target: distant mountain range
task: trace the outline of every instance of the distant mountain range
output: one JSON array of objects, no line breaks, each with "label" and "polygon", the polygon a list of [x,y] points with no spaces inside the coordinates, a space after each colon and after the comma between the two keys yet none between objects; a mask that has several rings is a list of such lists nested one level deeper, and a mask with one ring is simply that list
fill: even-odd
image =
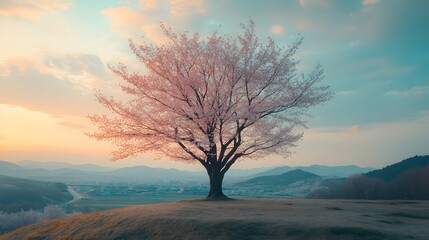
[{"label": "distant mountain range", "polygon": [[31,169],[39,168],[49,170],[55,170],[65,168],[77,170],[81,171],[102,172],[104,172],[114,170],[114,168],[104,167],[92,164],[72,164],[61,162],[40,162],[28,160],[24,160],[24,161],[15,162],[17,163],[15,164],[26,168]]},{"label": "distant mountain range", "polygon": [[242,186],[287,186],[290,184],[300,181],[311,179],[321,178],[321,177],[315,174],[301,170],[302,169],[295,169],[279,175],[274,175],[255,177],[243,182],[237,183],[237,185]]},{"label": "distant mountain range", "polygon": [[[303,167],[290,167],[286,166],[273,168],[237,169],[230,169],[225,178],[225,188],[232,194],[244,196],[249,193],[257,193],[261,196],[298,197],[307,197],[309,193],[316,193],[311,196],[325,198],[352,198],[385,199],[405,198],[412,199],[429,199],[429,156],[416,156],[378,170],[353,166],[337,166],[333,167],[316,165]],[[52,182],[63,182],[67,184],[142,183],[196,182],[207,183],[208,178],[205,172],[193,172],[174,169],[154,168],[141,166],[113,169],[90,164],[74,165],[73,164],[52,162],[46,163],[27,161],[16,164],[0,161],[0,175]],[[356,191],[356,187],[362,188],[362,191]],[[0,178],[0,185],[4,184]]]},{"label": "distant mountain range", "polygon": [[[182,171],[174,169],[152,168],[141,166],[116,169],[107,171],[101,167],[96,171],[84,170],[78,170],[84,165],[77,165],[72,168],[61,168],[49,170],[42,168],[33,168],[35,169],[20,166],[8,162],[0,161],[0,175],[5,175],[15,177],[27,178],[29,179],[54,182],[59,181],[70,184],[95,183],[149,183],[165,181],[199,181],[207,178],[204,173],[197,173]],[[53,166],[54,164],[48,162],[48,168]],[[42,167],[43,167],[43,163],[41,163],[36,165]],[[94,165],[91,169],[97,168],[99,166]]]},{"label": "distant mountain range", "polygon": [[39,209],[51,204],[59,204],[64,203],[72,199],[72,197],[67,190],[67,186],[65,184],[61,183],[43,182],[19,178],[16,178],[0,175],[0,211],[10,212],[14,212],[22,210]]},{"label": "distant mountain range", "polygon": [[[46,162],[24,161],[13,163],[0,161],[0,175],[25,178],[44,181],[50,181],[54,182],[58,181],[70,184],[95,183],[149,183],[175,181],[184,181],[182,182],[196,181],[207,182],[208,178],[205,172],[193,172],[174,169],[154,168],[143,166],[139,166],[113,169],[115,168],[102,167],[92,164],[73,164],[58,162]],[[288,166],[272,168],[232,169],[226,173],[225,184],[244,181],[256,177],[260,176],[279,175],[294,169],[301,169],[314,174],[322,176],[348,176],[355,173],[362,173],[373,169],[361,168],[354,166],[346,166],[332,167],[326,166],[315,165],[306,167],[288,167]]]}]

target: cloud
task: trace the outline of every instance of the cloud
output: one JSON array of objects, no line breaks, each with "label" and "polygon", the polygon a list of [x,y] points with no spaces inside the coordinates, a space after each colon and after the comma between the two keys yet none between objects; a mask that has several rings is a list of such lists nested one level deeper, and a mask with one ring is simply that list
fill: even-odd
[{"label": "cloud", "polygon": [[92,94],[94,88],[108,88],[110,81],[106,81],[108,76],[104,69],[104,65],[97,56],[84,54],[70,55],[65,54],[61,55],[48,55],[39,60],[17,59],[11,59],[2,62],[0,70],[0,103],[12,105],[21,106],[27,109],[44,112],[56,115],[77,115],[84,116],[91,112],[98,111],[99,106],[95,101]]},{"label": "cloud", "polygon": [[362,3],[363,5],[367,5],[374,4],[378,3],[379,0],[363,0]]},{"label": "cloud", "polygon": [[344,96],[349,96],[357,93],[355,92],[357,91],[350,90],[348,91],[342,91],[336,92],[337,95]]},{"label": "cloud", "polygon": [[53,68],[59,69],[66,72],[70,74],[77,75],[87,73],[96,76],[105,77],[106,74],[104,64],[99,57],[94,55],[88,54],[60,54],[58,55],[50,55],[45,57],[43,61],[44,65],[48,67]]},{"label": "cloud", "polygon": [[26,58],[11,58],[1,62],[0,67],[0,77],[6,77],[13,74],[16,71],[21,71],[21,70],[34,65],[32,61]]},{"label": "cloud", "polygon": [[105,70],[104,64],[98,56],[87,54],[55,54],[43,53],[40,55],[35,55],[31,60],[27,58],[10,58],[3,61],[0,67],[0,76],[7,78],[14,78],[12,76],[31,69],[45,75],[49,75],[66,82],[69,85],[86,93],[92,92],[93,89],[103,85],[106,80],[110,79],[110,77]]},{"label": "cloud", "polygon": [[[144,11],[137,12],[128,8],[124,7],[118,8],[108,8],[101,11],[102,14],[109,16],[112,22],[112,29],[115,33],[128,38],[133,37],[140,37],[141,33],[143,33],[144,37],[148,40],[158,44],[160,43],[164,43],[166,40],[159,23],[149,18]],[[151,8],[148,9],[152,10]]]},{"label": "cloud", "polygon": [[193,23],[193,17],[203,15],[207,13],[207,8],[205,0],[162,0],[158,1],[148,0],[141,0],[140,3],[141,9],[131,9],[126,7],[108,8],[101,10],[101,13],[109,17],[112,23],[112,29],[115,33],[127,38],[134,37],[140,37],[142,33],[145,38],[157,44],[165,42],[159,23],[162,22],[168,25],[174,24],[177,30],[178,25],[187,25]]},{"label": "cloud", "polygon": [[36,1],[32,0],[19,0],[17,1],[1,1],[0,6],[0,16],[25,18],[23,19],[31,20],[46,14],[52,13],[58,10],[62,10],[67,9],[73,4],[69,1],[53,0],[40,0]]},{"label": "cloud", "polygon": [[329,1],[327,0],[299,0],[300,5],[303,7],[325,7],[330,5]]},{"label": "cloud", "polygon": [[41,68],[41,72],[52,75],[59,79],[68,80],[76,88],[85,93],[92,93],[92,89],[102,86],[106,80],[110,79],[110,77],[105,70],[104,64],[98,56],[87,54],[58,54],[60,55],[46,56],[43,60],[43,64]]},{"label": "cloud", "polygon": [[151,9],[155,9],[159,6],[159,2],[161,1],[158,0],[140,0],[140,4],[142,5],[143,9],[147,10]]},{"label": "cloud", "polygon": [[429,86],[417,86],[410,89],[406,90],[399,91],[401,90],[394,90],[387,92],[384,94],[385,96],[402,97],[412,97],[424,95],[429,93]]},{"label": "cloud", "polygon": [[154,11],[156,10],[155,6],[151,5],[155,8],[144,8],[144,10],[136,11],[125,7],[113,8],[109,8],[101,10],[101,13],[109,17],[111,21],[112,27],[112,31],[118,35],[125,38],[137,38],[141,37],[142,33],[145,38],[150,41],[157,43],[162,37],[162,31],[159,25],[159,21],[149,18],[150,14],[148,12]]},{"label": "cloud", "polygon": [[271,28],[271,33],[273,33],[275,35],[284,35],[285,31],[282,25],[273,25]]},{"label": "cloud", "polygon": [[337,127],[327,128],[311,128],[304,132],[304,137],[296,149],[296,154],[292,155],[290,161],[299,160],[298,164],[302,165],[311,164],[317,159],[318,164],[335,165],[347,164],[351,163],[362,166],[382,167],[396,162],[411,156],[418,155],[426,155],[429,148],[427,137],[429,134],[429,111],[424,111],[417,116],[401,121],[396,121],[374,124],[356,125],[346,128]]},{"label": "cloud", "polygon": [[405,75],[410,73],[414,71],[418,68],[418,65],[399,65],[394,62],[389,58],[384,56],[382,57],[377,57],[364,59],[354,64],[352,68],[358,69],[362,72],[362,76],[369,78],[376,78],[397,77],[401,75]]},{"label": "cloud", "polygon": [[125,7],[120,7],[116,8],[108,8],[101,10],[101,13],[107,16],[111,19],[112,25],[112,30],[116,33],[120,33],[127,29],[131,28],[135,28],[142,24],[144,24],[147,20],[144,14],[140,14],[137,12]]},{"label": "cloud", "polygon": [[205,1],[203,0],[170,0],[169,3],[170,7],[170,11],[171,17],[180,17],[189,16],[195,14],[202,14],[206,13],[206,8]]},{"label": "cloud", "polygon": [[160,27],[159,23],[154,23],[150,24],[147,24],[142,26],[141,29],[144,34],[144,37],[153,42],[159,44],[167,43],[168,39],[164,34],[161,28]]}]

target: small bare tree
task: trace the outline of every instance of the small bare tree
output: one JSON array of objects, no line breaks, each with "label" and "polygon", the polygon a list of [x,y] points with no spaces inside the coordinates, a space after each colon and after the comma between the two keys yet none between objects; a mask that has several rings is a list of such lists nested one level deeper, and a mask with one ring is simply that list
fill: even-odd
[{"label": "small bare tree", "polygon": [[205,167],[210,180],[210,191],[207,198],[220,199],[226,198],[222,191],[222,182],[225,174],[238,159],[265,154],[280,153],[289,154],[289,150],[302,137],[302,133],[293,131],[298,127],[304,126],[303,117],[308,108],[329,100],[332,95],[327,86],[318,86],[323,77],[322,69],[319,65],[308,75],[297,75],[297,61],[293,57],[302,42],[301,37],[288,48],[279,48],[270,37],[265,45],[256,36],[253,20],[247,25],[242,25],[243,33],[236,35],[220,35],[216,32],[203,39],[200,34],[176,33],[162,24],[161,26],[169,42],[160,46],[155,46],[145,43],[137,44],[130,39],[130,47],[137,58],[145,67],[145,73],[130,72],[124,64],[109,68],[123,80],[122,90],[133,98],[125,103],[112,97],[108,97],[100,93],[96,94],[98,101],[113,113],[113,116],[99,115],[89,116],[93,123],[98,127],[99,131],[89,135],[99,140],[112,141],[118,148],[113,153],[113,160],[126,158],[143,152],[154,151],[175,160],[199,162]]}]

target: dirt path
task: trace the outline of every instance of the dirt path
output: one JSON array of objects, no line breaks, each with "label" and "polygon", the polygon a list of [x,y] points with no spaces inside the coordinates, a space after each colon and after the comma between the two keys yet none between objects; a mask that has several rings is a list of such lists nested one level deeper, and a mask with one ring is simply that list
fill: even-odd
[{"label": "dirt path", "polygon": [[82,196],[84,195],[82,195],[74,189],[72,187],[68,186],[67,189],[69,193],[73,196],[73,199],[66,204],[68,204],[72,203],[85,197]]}]

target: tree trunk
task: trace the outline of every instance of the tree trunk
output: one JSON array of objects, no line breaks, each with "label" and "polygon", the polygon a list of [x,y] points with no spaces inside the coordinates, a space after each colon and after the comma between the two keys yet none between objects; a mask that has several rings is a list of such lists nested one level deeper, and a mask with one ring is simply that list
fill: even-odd
[{"label": "tree trunk", "polygon": [[210,182],[210,190],[207,199],[216,200],[224,200],[229,198],[223,194],[222,188],[222,184],[224,176],[220,171],[221,170],[213,167],[211,169],[207,171],[209,176]]}]

